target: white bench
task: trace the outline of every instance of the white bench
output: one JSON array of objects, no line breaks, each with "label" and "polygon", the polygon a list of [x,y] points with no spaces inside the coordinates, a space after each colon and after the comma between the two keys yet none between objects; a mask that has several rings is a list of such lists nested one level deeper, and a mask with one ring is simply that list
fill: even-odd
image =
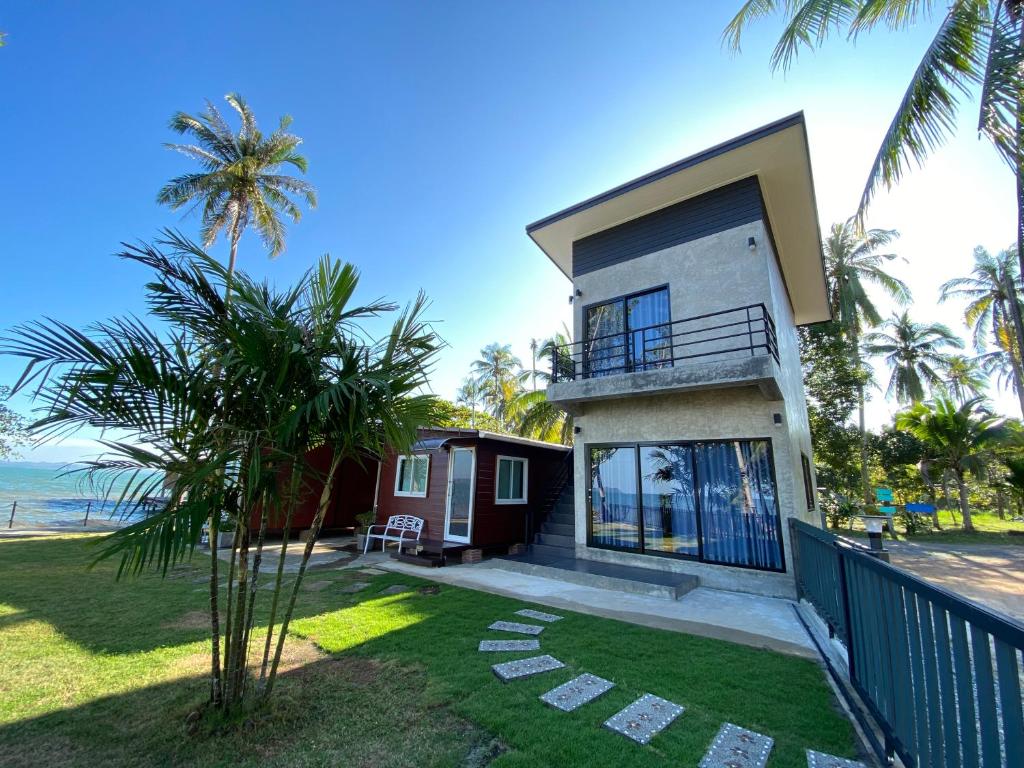
[{"label": "white bench", "polygon": [[[424,519],[409,515],[394,515],[389,517],[386,524],[378,524],[369,526],[365,537],[364,554],[366,554],[372,539],[378,539],[382,541],[382,551],[385,551],[387,541],[398,542],[400,553],[405,543],[419,540],[424,524]],[[373,533],[373,529],[383,529],[382,533]],[[411,537],[414,532],[415,538]]]}]

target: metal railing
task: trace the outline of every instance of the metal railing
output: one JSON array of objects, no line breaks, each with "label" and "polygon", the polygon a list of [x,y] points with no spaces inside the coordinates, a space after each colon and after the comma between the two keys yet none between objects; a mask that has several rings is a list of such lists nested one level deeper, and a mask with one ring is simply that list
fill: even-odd
[{"label": "metal railing", "polygon": [[775,325],[764,304],[754,304],[590,338],[553,348],[551,352],[552,383],[666,368],[683,361],[702,359],[721,359],[768,354],[778,363],[779,357]]},{"label": "metal railing", "polygon": [[847,649],[850,680],[877,722],[885,738],[885,752],[898,754],[907,766],[961,766],[967,768],[1024,766],[1024,708],[1021,687],[1024,626],[882,562],[862,549],[803,522],[790,519],[798,595],[811,603]]}]

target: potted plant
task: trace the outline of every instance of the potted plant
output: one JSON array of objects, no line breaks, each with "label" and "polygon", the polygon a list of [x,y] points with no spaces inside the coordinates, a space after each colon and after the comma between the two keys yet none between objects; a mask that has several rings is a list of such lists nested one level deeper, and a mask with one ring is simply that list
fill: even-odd
[{"label": "potted plant", "polygon": [[366,535],[369,527],[374,524],[376,515],[373,509],[355,516],[357,524],[355,538],[356,536],[357,551],[361,553],[365,547]]}]

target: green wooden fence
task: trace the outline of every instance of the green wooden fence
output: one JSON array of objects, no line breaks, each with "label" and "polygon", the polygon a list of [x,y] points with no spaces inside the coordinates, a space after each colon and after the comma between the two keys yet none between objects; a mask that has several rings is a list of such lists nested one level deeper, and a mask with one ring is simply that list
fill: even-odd
[{"label": "green wooden fence", "polygon": [[850,680],[882,729],[888,751],[897,753],[906,765],[941,768],[1024,768],[1024,716],[1021,681],[1024,626],[878,560],[866,550],[802,522],[790,520],[798,595],[810,602],[848,651]]}]

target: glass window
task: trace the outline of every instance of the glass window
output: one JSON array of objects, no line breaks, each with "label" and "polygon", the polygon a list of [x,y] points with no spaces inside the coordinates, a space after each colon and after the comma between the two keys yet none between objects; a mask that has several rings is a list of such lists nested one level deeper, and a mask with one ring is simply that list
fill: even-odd
[{"label": "glass window", "polygon": [[694,447],[701,521],[703,559],[716,563],[742,565],[765,569],[782,569],[782,560],[777,503],[767,441],[734,441],[718,443],[698,443]]},{"label": "glass window", "polygon": [[813,478],[810,461],[806,455],[801,452],[801,458],[803,478],[805,494],[805,498],[808,510],[813,510],[815,507],[815,499],[813,482]]},{"label": "glass window", "polygon": [[404,496],[425,497],[427,492],[429,469],[429,456],[423,455],[415,455],[411,456],[399,456],[396,474],[395,496]]},{"label": "glass window", "polygon": [[636,464],[637,454],[635,447],[620,448],[590,448],[591,496],[591,541],[598,546],[638,548],[640,543],[639,529]]},{"label": "glass window", "polygon": [[588,307],[586,320],[587,340],[585,349],[587,377],[597,377],[631,371],[640,371],[672,365],[669,294],[666,287]]},{"label": "glass window", "polygon": [[644,550],[694,556],[699,554],[693,475],[693,451],[689,445],[666,445],[640,448]]},{"label": "glass window", "polygon": [[527,460],[522,458],[506,457],[498,457],[498,464],[496,499],[497,503],[527,503]]}]

